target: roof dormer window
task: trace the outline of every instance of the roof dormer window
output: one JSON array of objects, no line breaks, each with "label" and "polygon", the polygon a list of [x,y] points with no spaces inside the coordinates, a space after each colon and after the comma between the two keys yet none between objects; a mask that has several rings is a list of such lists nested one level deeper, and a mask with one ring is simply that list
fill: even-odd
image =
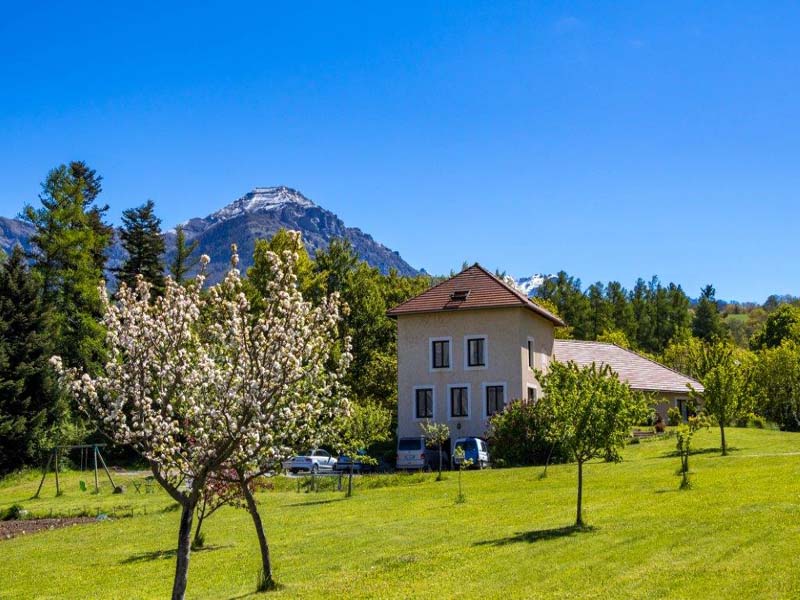
[{"label": "roof dormer window", "polygon": [[471,290],[454,290],[450,295],[451,300],[456,301],[466,301],[469,296]]}]

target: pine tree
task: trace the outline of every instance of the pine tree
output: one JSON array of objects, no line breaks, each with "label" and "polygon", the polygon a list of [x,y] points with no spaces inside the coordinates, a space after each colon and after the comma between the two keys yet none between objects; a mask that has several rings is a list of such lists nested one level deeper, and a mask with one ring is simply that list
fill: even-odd
[{"label": "pine tree", "polygon": [[123,226],[120,233],[121,243],[129,255],[122,266],[116,270],[120,281],[125,283],[129,287],[135,287],[137,275],[141,276],[152,285],[153,292],[158,295],[163,294],[164,286],[164,268],[162,260],[165,246],[160,227],[161,223],[160,219],[155,216],[153,200],[149,200],[144,204],[136,208],[125,210],[122,216]]},{"label": "pine tree", "polygon": [[59,421],[63,407],[48,375],[47,361],[51,355],[47,325],[47,315],[43,306],[39,286],[27,267],[24,253],[18,245],[9,257],[0,267],[0,475],[35,461],[52,425]]},{"label": "pine tree", "polygon": [[611,311],[605,297],[605,288],[601,281],[590,285],[586,293],[589,301],[590,308],[589,327],[589,339],[596,340],[605,332],[611,329],[612,325],[611,320]]},{"label": "pine tree", "polygon": [[611,281],[606,287],[606,300],[610,307],[610,316],[614,329],[625,334],[626,338],[631,341],[636,340],[636,323],[632,305],[629,301],[627,292],[620,283],[616,281]]},{"label": "pine tree", "polygon": [[111,242],[114,229],[102,220],[108,207],[93,204],[101,191],[101,178],[82,161],[56,167],[48,174],[39,197],[41,209],[29,205],[24,208],[23,217],[36,229],[30,240],[34,249],[30,256],[33,260],[33,271],[40,280],[45,307],[52,313],[51,333],[54,352],[62,356],[69,366],[83,367],[91,371],[96,370],[103,361],[102,343],[104,334],[99,322],[102,307],[98,287],[102,279],[106,260],[105,253]]},{"label": "pine tree", "polygon": [[170,272],[175,281],[179,283],[183,281],[187,273],[197,265],[199,261],[199,257],[191,257],[199,245],[199,239],[187,244],[185,235],[182,225],[176,226],[176,250],[175,255],[170,265]]},{"label": "pine tree", "polygon": [[714,341],[722,336],[723,327],[715,298],[715,290],[713,286],[709,284],[702,289],[700,298],[697,306],[692,324],[692,331],[694,336],[708,342]]}]

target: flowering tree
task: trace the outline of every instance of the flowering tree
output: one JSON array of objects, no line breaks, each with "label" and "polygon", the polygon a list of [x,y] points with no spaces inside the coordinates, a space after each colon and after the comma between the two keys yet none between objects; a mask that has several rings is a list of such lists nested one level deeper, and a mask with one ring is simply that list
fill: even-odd
[{"label": "flowering tree", "polygon": [[[231,269],[224,281],[202,296],[203,272],[185,288],[168,279],[163,297],[151,298],[149,285],[140,278],[135,289],[121,286],[114,305],[102,288],[108,359],[103,376],[93,377],[73,370],[63,371],[59,357],[52,360],[63,379],[85,409],[99,419],[104,430],[118,443],[132,445],[149,463],[155,478],[182,507],[172,599],[183,599],[186,589],[193,515],[211,475],[225,465],[236,472],[246,502],[255,522],[258,514],[247,477],[291,454],[294,448],[320,436],[335,414],[347,410],[347,401],[341,393],[340,377],[350,357],[347,351],[333,355],[339,318],[339,299],[333,295],[316,306],[304,301],[296,286],[292,252],[270,258],[274,272],[265,309],[255,316],[243,291],[234,246]],[[263,581],[268,588],[273,585],[267,551]],[[258,520],[257,526],[263,554],[267,544]],[[208,262],[208,256],[201,257],[203,268]]]}]

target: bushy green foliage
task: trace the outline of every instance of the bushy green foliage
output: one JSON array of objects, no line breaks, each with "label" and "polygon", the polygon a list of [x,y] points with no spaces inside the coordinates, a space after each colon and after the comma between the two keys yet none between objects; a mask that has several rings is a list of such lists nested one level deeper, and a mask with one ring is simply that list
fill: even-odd
[{"label": "bushy green foliage", "polygon": [[681,411],[676,407],[670,407],[667,412],[667,422],[669,426],[677,426],[681,424],[682,418]]},{"label": "bushy green foliage", "polygon": [[544,410],[547,404],[515,400],[503,410],[492,416],[489,422],[488,439],[492,451],[491,458],[494,466],[510,466],[541,465],[550,462],[564,462],[568,458],[565,450],[558,439],[550,439],[547,434],[550,423]]},{"label": "bushy green foliage", "polygon": [[781,429],[800,432],[800,346],[792,341],[786,341],[777,347],[763,349],[758,355],[758,359],[753,370],[753,380],[758,410],[771,421],[776,422]]},{"label": "bushy green foliage", "polygon": [[690,395],[696,401],[702,404],[704,412],[715,419],[720,430],[722,455],[727,455],[727,446],[725,436],[725,427],[731,424],[744,415],[750,412],[753,405],[753,395],[750,385],[753,361],[752,356],[728,342],[717,342],[710,344],[702,344],[694,349],[690,360],[692,368],[705,388],[701,394],[692,388]]},{"label": "bushy green foliage", "polygon": [[547,438],[553,442],[559,442],[570,459],[576,461],[578,466],[578,485],[576,527],[584,526],[582,503],[583,464],[589,460],[602,457],[608,460],[619,460],[620,452],[629,436],[632,425],[644,418],[647,412],[647,400],[643,394],[635,392],[606,365],[598,367],[594,364],[582,368],[572,362],[564,364],[554,361],[546,374],[537,371],[537,379],[541,382],[543,397],[539,402],[547,417],[548,425]]},{"label": "bushy green foliage", "polygon": [[355,404],[351,405],[349,414],[341,417],[336,428],[336,434],[333,443],[337,450],[351,459],[347,493],[348,497],[352,495],[352,484],[353,466],[356,459],[365,464],[377,464],[377,460],[368,454],[367,450],[374,444],[388,439],[390,435],[391,414],[389,410],[372,402],[361,404]]},{"label": "bushy green foliage", "polygon": [[750,347],[754,350],[778,348],[785,340],[800,343],[800,306],[782,304],[766,317],[764,324],[753,336],[750,340]]}]

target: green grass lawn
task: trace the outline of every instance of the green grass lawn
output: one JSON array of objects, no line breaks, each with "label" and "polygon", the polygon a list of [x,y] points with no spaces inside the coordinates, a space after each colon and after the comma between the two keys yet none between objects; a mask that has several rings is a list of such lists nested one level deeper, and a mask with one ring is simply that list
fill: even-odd
[{"label": "green grass lawn", "polygon": [[[678,458],[672,455],[674,439],[645,442],[627,447],[621,464],[592,463],[586,468],[585,509],[591,530],[576,532],[567,528],[574,520],[576,467],[569,465],[551,467],[548,478],[539,480],[539,467],[465,473],[466,504],[455,504],[457,478],[453,472],[445,482],[433,482],[434,476],[398,478],[395,487],[359,488],[350,500],[336,492],[296,493],[291,482],[260,495],[261,510],[271,544],[276,578],[282,587],[268,598],[448,598],[452,597],[527,598],[800,598],[800,435],[750,429],[731,429],[727,437],[733,453],[723,458],[710,450],[720,445],[717,430],[697,432],[694,444],[700,452],[691,459],[694,489],[678,492]],[[66,493],[55,499],[52,479],[39,501],[28,500],[38,484],[35,473],[0,482],[0,510],[16,501],[36,515],[69,510],[112,510],[115,505],[133,505],[135,516],[0,541],[0,598],[168,598],[172,580],[178,515],[165,493],[112,496],[107,488],[98,495],[78,491],[79,473],[64,476]],[[243,510],[226,509],[207,521],[207,549],[192,554],[188,598],[252,598],[259,564],[258,547],[249,517]]]}]

